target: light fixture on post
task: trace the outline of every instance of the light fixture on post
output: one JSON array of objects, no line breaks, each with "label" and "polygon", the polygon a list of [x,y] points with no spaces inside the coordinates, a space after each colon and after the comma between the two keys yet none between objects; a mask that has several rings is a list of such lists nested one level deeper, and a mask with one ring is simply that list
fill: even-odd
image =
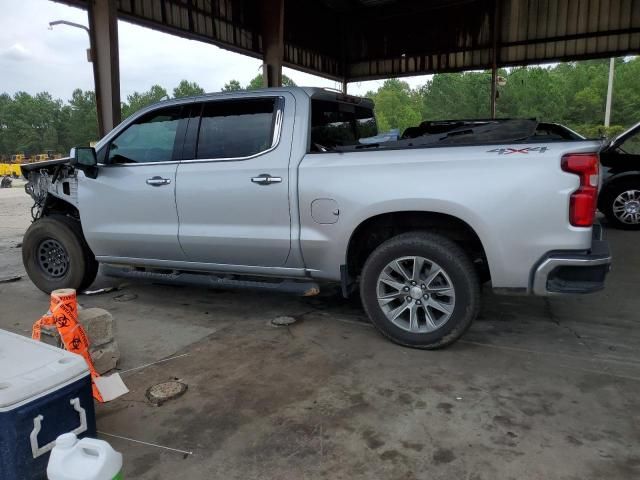
[{"label": "light fixture on post", "polygon": [[[82,29],[90,36],[89,28],[81,24],[69,21],[63,20],[58,20],[49,22],[49,30],[53,30],[53,27],[57,25],[65,25],[73,27]],[[86,52],[87,56],[87,61],[92,62],[93,60],[91,48],[87,48]]]}]

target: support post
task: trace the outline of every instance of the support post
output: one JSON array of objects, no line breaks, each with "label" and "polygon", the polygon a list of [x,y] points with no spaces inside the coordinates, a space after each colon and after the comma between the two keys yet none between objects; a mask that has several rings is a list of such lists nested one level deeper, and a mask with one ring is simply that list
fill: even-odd
[{"label": "support post", "polygon": [[342,84],[342,92],[345,96],[347,93],[348,83],[346,79],[343,79]]},{"label": "support post", "polygon": [[491,84],[491,101],[490,105],[491,115],[491,119],[495,119],[497,112],[496,99],[497,101],[497,66],[498,44],[498,31],[497,33],[498,24],[497,17],[498,19],[499,0],[494,0],[493,13],[491,20],[491,29],[492,47],[491,51],[492,59]]},{"label": "support post", "polygon": [[121,120],[119,58],[117,15],[116,4],[115,0],[89,0],[88,5],[88,14],[95,86],[96,101],[99,131],[101,137],[113,129]]},{"label": "support post", "polygon": [[607,94],[605,112],[604,127],[610,127],[611,112],[612,102],[613,84],[615,68],[615,58],[611,58],[610,63]]},{"label": "support post", "polygon": [[497,67],[494,61],[492,68],[491,79],[491,119],[495,119],[497,111],[496,105],[497,85]]},{"label": "support post", "polygon": [[264,0],[261,2],[262,8],[263,75],[264,87],[278,87],[282,86],[282,66],[284,54],[283,27],[284,29],[284,0]]}]

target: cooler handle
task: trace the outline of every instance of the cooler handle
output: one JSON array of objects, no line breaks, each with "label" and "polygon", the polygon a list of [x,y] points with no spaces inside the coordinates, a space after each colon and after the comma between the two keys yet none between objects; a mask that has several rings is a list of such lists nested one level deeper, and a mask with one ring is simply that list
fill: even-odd
[{"label": "cooler handle", "polygon": [[[30,438],[32,453],[34,459],[53,449],[55,445],[55,440],[41,447],[38,446],[38,441],[37,437],[41,429],[41,425],[44,418],[43,415],[38,415],[33,419],[34,423],[34,427],[30,435]],[[74,398],[69,401],[79,415],[80,423],[78,427],[70,432],[79,435],[87,430],[87,421],[85,408],[81,407],[79,398]]]}]

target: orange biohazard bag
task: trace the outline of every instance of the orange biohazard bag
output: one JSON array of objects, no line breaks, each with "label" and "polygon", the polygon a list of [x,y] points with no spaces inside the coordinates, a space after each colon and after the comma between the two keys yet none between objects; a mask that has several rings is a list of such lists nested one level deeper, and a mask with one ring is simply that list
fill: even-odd
[{"label": "orange biohazard bag", "polygon": [[97,401],[102,402],[103,400],[93,380],[99,376],[94,367],[89,351],[89,340],[83,327],[78,321],[78,313],[76,294],[75,289],[59,289],[51,292],[50,309],[46,314],[34,323],[32,330],[32,338],[39,341],[41,336],[41,327],[44,325],[55,325],[59,333],[65,347],[68,351],[82,355],[85,359],[91,374],[93,396]]}]

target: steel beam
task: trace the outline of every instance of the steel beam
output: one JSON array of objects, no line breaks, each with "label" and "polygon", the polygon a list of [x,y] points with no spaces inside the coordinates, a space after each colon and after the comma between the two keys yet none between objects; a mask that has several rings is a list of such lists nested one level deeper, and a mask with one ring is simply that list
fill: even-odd
[{"label": "steel beam", "polygon": [[117,15],[117,6],[115,0],[89,0],[88,5],[88,14],[96,98],[99,132],[101,137],[113,129],[121,120],[120,91],[119,58]]},{"label": "steel beam", "polygon": [[611,117],[612,98],[613,90],[613,85],[615,69],[615,58],[610,58],[610,64],[608,82],[608,86],[606,100],[605,113],[604,126],[609,128]]},{"label": "steel beam", "polygon": [[491,38],[492,42],[491,55],[491,90],[490,113],[492,119],[495,119],[497,114],[497,107],[496,103],[497,99],[497,79],[498,57],[498,24],[499,7],[498,0],[494,0],[493,5],[493,12],[491,18]]},{"label": "steel beam", "polygon": [[262,39],[263,61],[263,78],[265,87],[277,87],[282,86],[282,68],[284,53],[284,40],[283,36],[284,26],[284,0],[264,0],[261,2],[262,12]]}]

